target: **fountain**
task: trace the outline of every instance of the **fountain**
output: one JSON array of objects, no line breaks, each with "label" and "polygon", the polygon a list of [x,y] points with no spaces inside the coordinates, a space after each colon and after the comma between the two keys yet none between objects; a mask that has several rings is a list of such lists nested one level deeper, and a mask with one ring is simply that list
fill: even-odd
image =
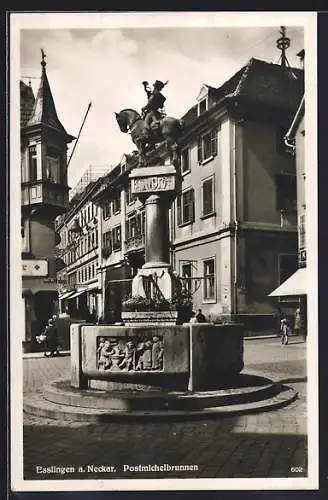
[{"label": "fountain", "polygon": [[[177,193],[178,166],[175,141],[168,141],[173,152],[171,165],[145,166],[142,147],[140,145],[140,165],[130,173],[132,192],[145,204],[146,218],[145,263],[138,271],[132,282],[132,296],[128,302],[128,310],[122,310],[122,325],[71,324],[71,381],[56,381],[45,388],[42,401],[25,403],[25,411],[46,415],[55,418],[69,418],[94,421],[114,418],[173,416],[184,415],[233,413],[262,410],[282,406],[297,396],[293,391],[256,374],[241,374],[243,368],[244,326],[236,323],[217,324],[209,323],[191,323],[177,324],[178,313],[174,301],[178,288],[178,280],[171,268],[169,260],[169,208]],[[125,124],[119,123],[125,129]]]}]

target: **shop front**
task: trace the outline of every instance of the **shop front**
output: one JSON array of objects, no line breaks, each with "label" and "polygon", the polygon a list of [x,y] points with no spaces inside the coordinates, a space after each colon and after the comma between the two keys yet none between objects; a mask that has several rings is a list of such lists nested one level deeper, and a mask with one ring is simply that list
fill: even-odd
[{"label": "shop front", "polygon": [[306,267],[299,268],[298,270],[268,295],[271,297],[276,297],[293,298],[296,303],[296,305],[292,320],[293,322],[293,328],[295,331],[295,323],[297,323],[296,317],[300,317],[297,328],[306,340],[307,332],[307,304],[308,282],[308,271]]}]

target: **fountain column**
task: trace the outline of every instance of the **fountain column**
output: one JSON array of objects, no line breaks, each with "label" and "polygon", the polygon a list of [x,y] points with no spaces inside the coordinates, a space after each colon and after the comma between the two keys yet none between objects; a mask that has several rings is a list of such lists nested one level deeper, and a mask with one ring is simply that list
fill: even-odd
[{"label": "fountain column", "polygon": [[134,282],[136,291],[138,285],[140,288],[140,276],[156,275],[157,284],[166,299],[172,299],[172,282],[169,255],[169,207],[176,195],[176,170],[174,166],[170,165],[164,166],[135,168],[130,174],[132,193],[139,197],[145,203],[146,221],[145,250],[145,263],[142,268],[138,272]]}]

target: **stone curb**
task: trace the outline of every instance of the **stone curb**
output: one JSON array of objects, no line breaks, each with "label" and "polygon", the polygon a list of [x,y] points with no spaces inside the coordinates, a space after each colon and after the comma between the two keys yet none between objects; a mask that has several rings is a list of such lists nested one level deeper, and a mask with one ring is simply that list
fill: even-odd
[{"label": "stone curb", "polygon": [[173,391],[166,392],[148,391],[137,393],[122,390],[105,393],[89,390],[73,390],[69,385],[69,381],[58,381],[48,385],[44,388],[43,399],[52,403],[78,408],[87,408],[96,410],[117,411],[117,410],[134,412],[141,411],[194,411],[206,408],[228,406],[253,403],[257,401],[263,401],[277,395],[281,389],[279,384],[261,378],[261,384],[238,387],[234,388],[208,391],[197,391],[193,393],[186,391],[177,392]]},{"label": "stone curb", "polygon": [[65,421],[94,422],[119,421],[145,419],[160,419],[165,420],[170,419],[208,417],[220,417],[254,413],[260,413],[278,409],[288,405],[297,399],[299,393],[288,387],[286,390],[271,398],[257,402],[215,407],[201,409],[192,411],[182,410],[148,411],[119,411],[99,410],[87,408],[80,408],[57,404],[44,400],[40,394],[36,394],[31,397],[24,403],[23,408],[25,413],[36,416]]}]

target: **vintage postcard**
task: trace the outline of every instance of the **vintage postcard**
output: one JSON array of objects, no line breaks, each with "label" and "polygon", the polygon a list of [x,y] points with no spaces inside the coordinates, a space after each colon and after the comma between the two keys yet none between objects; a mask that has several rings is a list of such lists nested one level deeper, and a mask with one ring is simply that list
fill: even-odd
[{"label": "vintage postcard", "polygon": [[223,490],[309,490],[318,488],[317,253],[316,14],[291,12],[239,13],[200,12],[96,13],[13,13],[9,14],[10,126],[10,210],[11,488],[15,491]]}]

